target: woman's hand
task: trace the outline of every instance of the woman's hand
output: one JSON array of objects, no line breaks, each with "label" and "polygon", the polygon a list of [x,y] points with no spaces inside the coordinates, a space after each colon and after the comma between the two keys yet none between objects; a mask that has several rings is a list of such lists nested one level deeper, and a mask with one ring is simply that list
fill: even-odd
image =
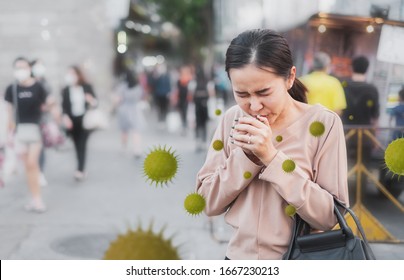
[{"label": "woman's hand", "polygon": [[71,130],[73,127],[73,123],[71,119],[66,115],[63,115],[62,122],[63,122],[63,126],[68,130]]},{"label": "woman's hand", "polygon": [[90,104],[91,107],[96,107],[98,103],[96,98],[94,98],[94,96],[88,93],[85,93],[85,98],[86,102]]},{"label": "woman's hand", "polygon": [[272,138],[272,131],[269,125],[267,118],[259,116],[257,118],[249,117],[240,117],[234,128],[232,135],[233,143],[243,149],[248,156],[252,154],[258,158],[264,165],[268,165],[276,155],[277,151],[273,145],[271,140]]}]

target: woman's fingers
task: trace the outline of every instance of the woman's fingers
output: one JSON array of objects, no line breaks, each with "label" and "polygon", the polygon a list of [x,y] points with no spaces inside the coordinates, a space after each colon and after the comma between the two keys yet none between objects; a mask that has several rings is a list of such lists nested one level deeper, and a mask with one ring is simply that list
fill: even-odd
[{"label": "woman's fingers", "polygon": [[233,137],[232,137],[235,143],[237,142],[240,143],[248,144],[252,144],[252,137],[254,137],[250,134],[234,134]]},{"label": "woman's fingers", "polygon": [[237,133],[243,134],[247,134],[258,135],[269,129],[269,123],[266,117],[257,116],[257,118],[247,117],[240,117],[236,122],[236,123],[233,128]]},{"label": "woman's fingers", "polygon": [[234,129],[235,132],[241,134],[258,134],[260,133],[260,129],[256,127],[249,124],[239,123],[240,124],[236,124],[233,129]]},{"label": "woman's fingers", "polygon": [[267,118],[259,115],[258,114],[257,119],[266,126],[269,126],[269,122]]}]

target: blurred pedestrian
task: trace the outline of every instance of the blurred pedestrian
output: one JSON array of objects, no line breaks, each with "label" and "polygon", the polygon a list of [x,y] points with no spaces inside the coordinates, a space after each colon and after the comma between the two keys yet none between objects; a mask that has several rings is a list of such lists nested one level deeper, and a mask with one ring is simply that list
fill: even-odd
[{"label": "blurred pedestrian", "polygon": [[42,86],[31,75],[31,67],[29,61],[23,57],[19,57],[14,62],[14,76],[16,81],[9,85],[6,90],[5,99],[8,103],[8,114],[9,126],[8,124],[9,133],[15,133],[16,149],[21,155],[24,162],[28,185],[31,196],[31,201],[25,207],[27,211],[41,212],[45,211],[46,207],[43,201],[39,181],[40,172],[39,165],[39,158],[42,145],[41,134],[39,124],[41,116],[46,104],[46,92]]},{"label": "blurred pedestrian", "polygon": [[322,106],[306,104],[306,88],[296,77],[296,68],[293,64],[291,52],[285,39],[275,31],[255,29],[243,32],[231,41],[226,53],[226,69],[231,81],[237,105],[230,108],[222,118],[215,133],[205,162],[197,176],[197,190],[206,200],[205,213],[210,216],[225,214],[225,221],[234,228],[234,233],[228,245],[226,259],[281,259],[288,248],[294,223],[293,215],[297,212],[314,230],[329,230],[336,224],[337,220],[334,213],[334,197],[345,204],[349,204],[348,196],[345,140],[342,124],[338,115]]},{"label": "blurred pedestrian", "polygon": [[216,96],[217,99],[219,99],[223,100],[223,103],[225,107],[228,105],[231,91],[231,85],[228,78],[223,65],[219,64],[215,64],[213,70],[213,78]]},{"label": "blurred pedestrian", "polygon": [[141,130],[145,125],[139,103],[143,96],[143,90],[137,79],[132,71],[126,70],[122,75],[122,79],[118,85],[116,91],[116,95],[114,101],[114,106],[116,109],[119,128],[121,132],[121,138],[122,148],[126,151],[128,144],[128,138],[131,138],[132,142],[132,153],[135,158],[140,158],[142,150],[141,145]]},{"label": "blurred pedestrian", "polygon": [[[366,82],[366,75],[370,61],[364,56],[357,56],[352,61],[352,75],[350,80],[343,82],[347,106],[343,111],[342,118],[343,123],[347,125],[358,125],[367,126],[371,125],[375,128],[379,115],[379,94],[377,88],[372,84]],[[365,164],[369,164],[371,159],[373,144],[369,137],[363,137],[362,142],[362,159]],[[348,158],[356,159],[357,151],[357,140],[355,137],[351,137],[347,142]]]},{"label": "blurred pedestrian", "polygon": [[324,106],[340,115],[342,114],[342,110],[346,108],[346,102],[343,88],[339,80],[336,78],[328,74],[331,61],[329,55],[323,52],[317,52],[314,57],[312,69],[313,71],[309,74],[300,78],[303,84],[307,87],[308,91],[307,98],[308,104],[316,104],[318,103]]},{"label": "blurred pedestrian", "polygon": [[208,101],[209,97],[208,88],[208,80],[201,64],[195,67],[195,81],[194,89],[192,95],[193,100],[195,107],[195,120],[196,124],[195,128],[196,144],[196,151],[198,152],[203,150],[206,148],[207,134],[207,123],[209,119],[208,110]]},{"label": "blurred pedestrian", "polygon": [[[403,86],[399,92],[399,104],[389,110],[390,118],[390,126],[392,122],[394,118],[395,120],[395,126],[399,126],[403,127],[404,125],[404,88]],[[392,139],[393,140],[404,137],[404,130],[402,129],[400,130],[396,130],[393,132]]]},{"label": "blurred pedestrian", "polygon": [[189,85],[193,77],[192,76],[192,72],[190,67],[186,65],[185,65],[180,68],[178,81],[177,82],[177,106],[180,113],[181,118],[182,122],[182,135],[185,135],[187,130],[187,126],[188,120],[187,121],[188,106],[189,102],[191,99],[191,95],[189,87]]},{"label": "blurred pedestrian", "polygon": [[169,95],[171,91],[171,87],[170,78],[165,64],[158,64],[152,77],[152,86],[154,101],[156,102],[158,113],[158,120],[160,128],[165,126],[166,117],[168,112],[169,102]]},{"label": "blurred pedestrian", "polygon": [[83,119],[84,115],[89,108],[97,106],[98,102],[95,94],[92,85],[87,82],[81,70],[78,66],[70,66],[67,71],[65,77],[66,86],[62,89],[62,99],[63,121],[68,133],[72,138],[76,154],[77,162],[77,167],[73,177],[78,181],[84,180],[86,176],[85,169],[88,139],[90,132],[83,127]]}]

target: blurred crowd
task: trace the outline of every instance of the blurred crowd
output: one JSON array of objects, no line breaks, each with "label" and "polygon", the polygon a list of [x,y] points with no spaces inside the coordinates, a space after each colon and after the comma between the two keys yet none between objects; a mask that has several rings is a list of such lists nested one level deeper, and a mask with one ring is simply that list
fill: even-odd
[{"label": "blurred crowd", "polygon": [[[73,144],[77,164],[72,167],[72,177],[78,182],[84,181],[88,175],[86,171],[88,144],[88,140],[94,130],[108,128],[109,119],[116,121],[120,134],[120,140],[123,151],[138,160],[146,147],[142,142],[142,135],[152,122],[157,122],[156,130],[161,133],[177,133],[182,136],[189,136],[194,131],[196,152],[206,150],[208,138],[207,126],[209,119],[218,114],[217,109],[225,110],[231,93],[230,84],[222,66],[216,65],[214,69],[207,70],[200,64],[182,65],[176,68],[170,68],[165,62],[141,71],[129,66],[123,66],[118,74],[110,96],[104,97],[107,109],[100,107],[100,98],[96,92],[97,85],[93,86],[79,65],[73,65],[65,69],[63,89],[52,89],[46,77],[46,63],[40,59],[31,60],[24,57],[17,57],[10,68],[14,78],[2,92],[0,102],[0,187],[4,187],[6,183],[19,173],[25,173],[28,190],[28,199],[25,210],[40,213],[47,211],[46,204],[43,200],[41,189],[49,184],[46,175],[46,150],[50,148],[60,149],[69,141]],[[156,118],[150,117],[149,111]]]},{"label": "blurred crowd", "polygon": [[[50,87],[46,77],[46,63],[40,59],[29,60],[23,57],[17,57],[10,69],[14,74],[14,79],[6,89],[2,90],[0,102],[0,187],[12,177],[16,168],[23,168],[26,176],[29,193],[29,199],[25,209],[39,213],[45,211],[46,207],[41,194],[41,188],[48,184],[46,176],[46,149],[60,147],[68,141],[73,142],[76,159],[76,166],[72,167],[73,178],[79,182],[86,179],[87,142],[94,130],[107,127],[108,119],[112,117],[116,120],[120,134],[118,138],[125,153],[130,153],[137,161],[145,148],[141,138],[146,128],[150,130],[150,121],[156,122],[155,129],[162,133],[169,132],[184,136],[192,135],[195,140],[195,152],[205,151],[209,140],[208,122],[219,115],[234,104],[231,86],[223,65],[216,62],[211,68],[202,63],[193,63],[172,67],[165,62],[159,63],[152,67],[142,68],[123,63],[116,74],[116,82],[107,101],[109,110],[102,111],[99,105],[100,101],[94,86],[86,78],[81,68],[75,64],[65,69],[64,88],[56,90]],[[367,81],[368,58],[361,56],[352,59],[352,77],[342,81],[331,75],[330,66],[331,59],[326,53],[320,52],[314,56],[311,72],[300,78],[309,91],[308,103],[312,104],[319,103],[340,115],[344,125],[350,126],[355,125],[377,128],[380,111],[379,94],[376,87]],[[390,126],[404,126],[404,88],[399,93],[399,104],[388,112],[391,117]],[[364,161],[369,161],[373,144],[365,139],[363,146]],[[354,158],[357,151],[357,141],[347,141],[348,154]],[[403,130],[395,130],[391,135],[391,140],[403,136]],[[151,117],[145,115],[145,111],[153,113]],[[23,165],[16,164],[17,160],[22,160]]]}]

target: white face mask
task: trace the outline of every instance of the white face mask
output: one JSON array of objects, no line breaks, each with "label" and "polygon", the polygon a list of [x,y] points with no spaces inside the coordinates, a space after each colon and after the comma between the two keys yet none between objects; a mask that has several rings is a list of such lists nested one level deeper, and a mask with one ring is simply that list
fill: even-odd
[{"label": "white face mask", "polygon": [[32,69],[32,70],[34,77],[40,78],[44,77],[44,75],[46,71],[46,69],[44,65],[40,64],[35,64]]},{"label": "white face mask", "polygon": [[14,71],[14,75],[15,79],[17,79],[18,82],[22,82],[26,80],[30,77],[31,73],[28,69],[17,69]]},{"label": "white face mask", "polygon": [[70,86],[76,85],[77,81],[78,80],[76,76],[70,73],[68,73],[67,75],[66,73],[65,80],[66,84]]}]

